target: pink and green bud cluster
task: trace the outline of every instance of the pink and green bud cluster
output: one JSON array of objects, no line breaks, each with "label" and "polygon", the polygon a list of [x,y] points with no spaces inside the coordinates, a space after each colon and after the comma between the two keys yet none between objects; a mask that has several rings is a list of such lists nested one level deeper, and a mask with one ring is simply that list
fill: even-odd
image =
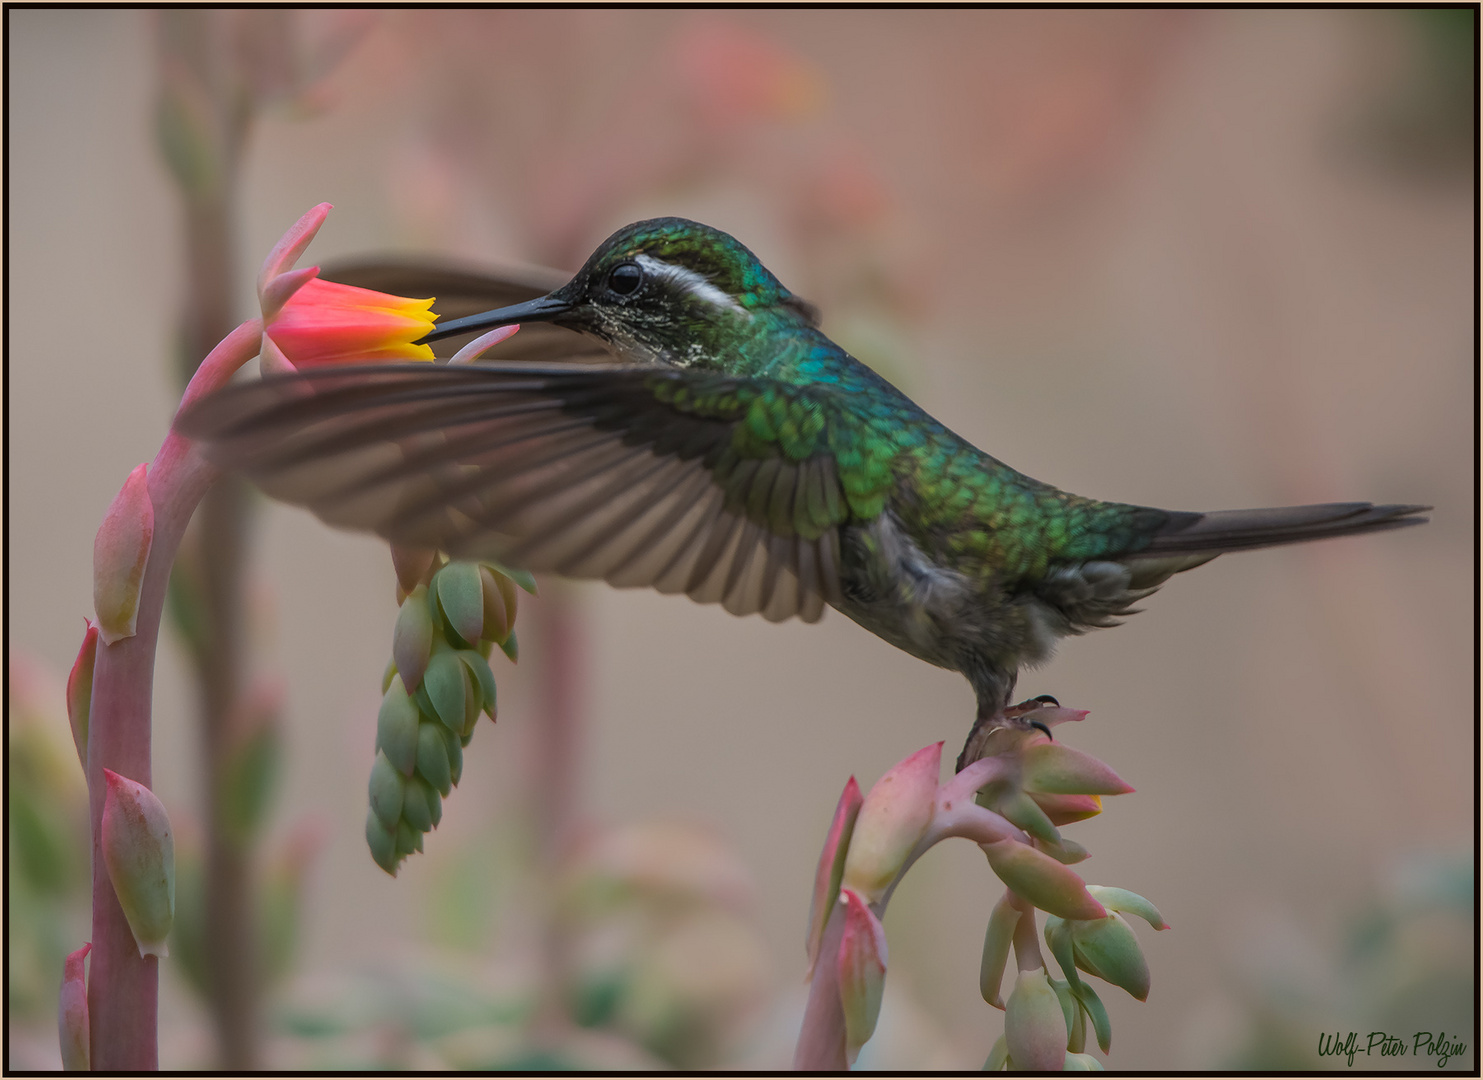
[{"label": "pink and green bud cluster", "polygon": [[168,815],[158,798],[145,786],[105,768],[107,787],[101,823],[101,849],[109,878],[141,955],[168,956],[167,940],[174,918],[175,888],[174,842]]},{"label": "pink and green bud cluster", "polygon": [[497,645],[513,661],[519,655],[513,626],[517,609],[516,577],[533,592],[534,580],[485,563],[443,560],[438,554],[393,547],[401,605],[393,637],[392,658],[385,675],[377,728],[377,752],[370,776],[366,837],[374,860],[393,876],[402,859],[423,849],[423,836],[441,822],[442,801],[461,778],[464,748],[471,741],[479,715],[497,718],[496,684],[488,660]]},{"label": "pink and green bud cluster", "polygon": [[[1075,975],[1076,968],[1109,980],[1143,1000],[1148,992],[1148,968],[1121,912],[1141,915],[1159,930],[1165,926],[1151,904],[1127,891],[1087,885],[1069,866],[1087,858],[1086,850],[1061,836],[1059,827],[1101,813],[1101,797],[1132,791],[1107,765],[1052,739],[1039,728],[1082,719],[1086,713],[1036,701],[1009,711],[1014,721],[991,733],[980,746],[983,755],[940,784],[941,743],[923,748],[888,771],[863,797],[852,777],[839,801],[817,869],[807,943],[814,996],[838,994],[837,1013],[812,1000],[794,1067],[813,1070],[852,1064],[878,1019],[888,960],[881,916],[904,872],[931,846],[953,835],[976,841],[1008,891],[990,915],[981,968],[981,991],[987,1002],[1006,1011],[1005,1031],[985,1067],[1024,1070],[1098,1069],[1101,1064],[1084,1053],[1088,1021],[1105,1053],[1111,1041],[1106,1013],[1092,989]],[[1065,980],[1052,978],[1042,958],[1036,932],[1036,909],[1048,913],[1047,943],[1068,974]],[[1000,996],[1003,978],[1011,953],[1019,969],[1007,1002]]]}]

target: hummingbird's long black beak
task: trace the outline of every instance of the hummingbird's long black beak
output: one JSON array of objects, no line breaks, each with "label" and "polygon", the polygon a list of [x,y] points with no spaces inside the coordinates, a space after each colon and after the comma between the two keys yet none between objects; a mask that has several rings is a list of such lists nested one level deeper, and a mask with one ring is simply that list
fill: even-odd
[{"label": "hummingbird's long black beak", "polygon": [[572,304],[553,293],[532,300],[439,324],[415,343],[425,344],[452,336],[524,322],[551,321],[572,310]]}]

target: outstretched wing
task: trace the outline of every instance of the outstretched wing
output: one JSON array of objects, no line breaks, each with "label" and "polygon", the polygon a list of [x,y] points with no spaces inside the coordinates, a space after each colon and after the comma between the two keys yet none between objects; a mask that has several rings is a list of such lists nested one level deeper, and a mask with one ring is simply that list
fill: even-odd
[{"label": "outstretched wing", "polygon": [[438,548],[460,557],[487,557],[517,567],[689,595],[699,602],[718,602],[734,614],[815,621],[838,596],[839,526],[850,513],[829,441],[833,404],[823,391],[760,379],[739,379],[671,369],[480,363],[461,365],[406,364],[324,368],[227,387],[177,417],[177,429],[205,443],[207,456],[225,468],[241,470],[271,496],[309,508],[330,525],[368,530],[401,544]]}]

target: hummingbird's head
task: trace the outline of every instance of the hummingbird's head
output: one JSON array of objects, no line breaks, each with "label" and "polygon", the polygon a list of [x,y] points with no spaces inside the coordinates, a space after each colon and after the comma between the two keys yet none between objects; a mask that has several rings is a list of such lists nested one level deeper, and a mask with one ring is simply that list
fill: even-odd
[{"label": "hummingbird's head", "polygon": [[750,250],[728,234],[694,221],[674,217],[646,220],[621,228],[600,245],[570,282],[545,297],[441,325],[428,339],[520,322],[545,321],[600,337],[625,361],[733,370],[747,359],[738,352],[755,350],[760,330],[779,328],[779,321],[809,328],[818,323],[813,307],[793,296]]}]

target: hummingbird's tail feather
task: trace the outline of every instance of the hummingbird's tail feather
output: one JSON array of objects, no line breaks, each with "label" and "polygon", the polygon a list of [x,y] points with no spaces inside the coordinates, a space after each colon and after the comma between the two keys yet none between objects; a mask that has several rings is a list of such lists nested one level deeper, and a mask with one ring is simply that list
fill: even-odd
[{"label": "hummingbird's tail feather", "polygon": [[1374,532],[1420,524],[1430,519],[1420,516],[1432,508],[1420,505],[1377,505],[1361,502],[1354,502],[1199,513],[1173,513],[1148,546],[1131,557],[1139,559],[1188,554],[1219,553]]}]

